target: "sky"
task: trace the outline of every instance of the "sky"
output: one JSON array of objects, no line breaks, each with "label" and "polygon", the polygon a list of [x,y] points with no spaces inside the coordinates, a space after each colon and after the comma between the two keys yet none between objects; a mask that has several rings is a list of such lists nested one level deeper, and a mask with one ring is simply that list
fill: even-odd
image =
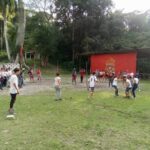
[{"label": "sky", "polygon": [[150,9],[150,0],[112,0],[115,5],[115,9],[119,9],[123,10],[124,13],[130,12],[136,10],[138,10],[142,12],[146,12],[145,11]]},{"label": "sky", "polygon": [[[150,0],[112,0],[114,4],[114,10],[119,9],[119,10],[123,10],[124,13],[131,12],[135,10],[140,10],[138,11],[145,12],[146,10],[150,10]],[[31,1],[29,0],[24,0],[24,2]]]}]

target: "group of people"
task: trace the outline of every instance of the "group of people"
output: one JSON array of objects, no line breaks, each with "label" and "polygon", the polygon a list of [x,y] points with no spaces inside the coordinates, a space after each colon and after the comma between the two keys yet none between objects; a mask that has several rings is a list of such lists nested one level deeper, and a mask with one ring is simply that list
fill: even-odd
[{"label": "group of people", "polygon": [[[72,84],[75,84],[76,86],[77,80],[77,72],[75,67],[72,72]],[[80,74],[80,82],[83,83],[84,78],[86,74],[86,72],[84,68],[81,68],[79,72]]]},{"label": "group of people", "polygon": [[37,80],[41,81],[42,79],[42,74],[40,68],[37,69],[36,72],[33,71],[35,70],[31,67],[28,72],[28,74],[31,82],[32,80],[34,83],[35,79],[35,73],[37,75]]},{"label": "group of people", "polygon": [[[10,98],[11,96],[10,101],[10,103],[8,113],[11,114],[15,114],[14,110],[14,106],[16,99],[16,98],[19,93],[19,84],[18,75],[19,77],[21,73],[20,69],[16,68],[15,68],[12,73],[12,75],[11,75],[9,80],[10,90],[9,89],[10,93]],[[56,73],[56,76],[54,80],[55,87],[56,93],[56,100],[61,100],[61,81],[60,74],[58,73]]]},{"label": "group of people", "polygon": [[[10,114],[14,114],[14,110],[13,107],[16,100],[17,93],[18,95],[19,93],[19,78],[18,78],[22,72],[17,68],[16,68],[9,74],[9,78],[10,94],[11,97],[9,111]],[[124,75],[122,79],[123,80],[123,84],[125,85],[125,95],[128,99],[129,98],[131,97],[130,92],[135,99],[136,95],[135,92],[138,87],[139,81],[138,77],[133,75],[134,76],[130,76]],[[98,82],[95,71],[90,76],[87,81],[87,86],[89,93],[89,98],[92,98],[94,93],[96,83]],[[59,73],[56,73],[56,75],[54,79],[54,85],[56,96],[56,100],[62,100],[61,94],[61,90],[62,84],[61,78]],[[115,90],[115,96],[119,96],[118,83],[118,82],[120,80],[114,73],[113,78],[113,80],[111,84],[111,85]],[[85,70],[79,70],[82,71],[81,74],[83,76],[79,76],[81,77],[81,82],[83,82],[83,77],[85,74]],[[41,76],[41,71],[39,70],[37,70],[37,73],[40,74],[40,78]],[[76,75],[76,71],[74,68],[74,75]],[[39,77],[38,80],[41,80]],[[1,72],[2,74],[2,69]]]},{"label": "group of people", "polygon": [[1,68],[0,69],[0,90],[3,90],[4,87],[6,87],[9,79],[12,74],[12,72],[10,68],[7,68],[3,67]]},{"label": "group of people", "polygon": [[[128,98],[132,98],[130,97],[136,98],[136,92],[135,92],[137,89],[139,85],[139,80],[138,76],[133,74],[134,75],[124,75],[122,79],[123,80],[123,84],[125,87],[125,97]],[[118,80],[119,80],[117,76],[114,76],[113,83],[112,81],[112,86],[115,90],[115,96],[119,96],[118,84]]]},{"label": "group of people", "polygon": [[[125,88],[125,97],[128,98],[132,98],[130,97],[136,98],[136,91],[139,85],[139,80],[138,76],[133,74],[131,75],[124,75],[122,79],[119,79],[119,77],[117,77],[114,73],[111,78],[112,78],[112,81],[110,82],[111,86],[115,89],[115,96],[119,96],[118,80],[122,80],[124,82],[122,82]],[[94,91],[96,83],[97,82],[98,82],[95,72],[93,72],[88,80],[89,83],[88,86],[90,92],[90,96],[88,97],[92,98],[93,96]]]}]

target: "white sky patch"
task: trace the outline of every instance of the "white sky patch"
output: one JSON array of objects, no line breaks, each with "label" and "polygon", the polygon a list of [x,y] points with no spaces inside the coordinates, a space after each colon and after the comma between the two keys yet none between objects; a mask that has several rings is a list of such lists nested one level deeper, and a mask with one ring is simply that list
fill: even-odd
[{"label": "white sky patch", "polygon": [[127,13],[125,12],[130,12],[136,10],[143,12],[148,11],[146,10],[150,10],[150,0],[112,0],[115,5],[115,8],[113,9],[117,10],[115,9],[119,10],[117,9],[122,10],[123,10],[123,12]]},{"label": "white sky patch", "polygon": [[[135,10],[141,11],[142,12],[146,12],[144,11],[150,10],[150,0],[112,0],[114,4],[114,6],[113,10],[120,9],[118,10],[123,10],[124,13],[131,12]],[[22,0],[26,3],[30,1],[31,0]]]}]

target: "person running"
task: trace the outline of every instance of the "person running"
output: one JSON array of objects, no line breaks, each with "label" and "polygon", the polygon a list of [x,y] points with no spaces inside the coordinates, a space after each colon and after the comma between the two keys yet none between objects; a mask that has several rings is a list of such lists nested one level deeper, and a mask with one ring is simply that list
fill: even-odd
[{"label": "person running", "polygon": [[16,67],[13,71],[13,73],[10,78],[9,80],[10,86],[10,95],[11,97],[9,111],[8,110],[9,114],[14,114],[14,110],[13,107],[16,100],[16,97],[18,93],[19,95],[18,81],[18,77],[16,77],[20,74],[20,70],[17,68]]},{"label": "person running", "polygon": [[56,100],[62,100],[61,95],[61,81],[60,74],[58,73],[56,73],[56,76],[54,80],[55,80],[55,84],[54,82],[55,86],[56,98]]},{"label": "person running", "polygon": [[126,90],[125,91],[126,98],[130,98],[130,93],[132,89],[132,85],[130,80],[130,76],[126,77],[128,76],[126,76],[124,77]]},{"label": "person running", "polygon": [[135,98],[136,96],[135,92],[138,87],[139,81],[138,77],[136,75],[133,79],[133,83],[132,92],[133,97]]},{"label": "person running", "polygon": [[112,86],[115,90],[115,96],[119,96],[118,91],[118,80],[117,76],[114,76],[113,83],[112,81]]},{"label": "person running", "polygon": [[95,85],[98,80],[97,79],[95,75],[95,72],[93,72],[88,80],[89,84],[89,89],[90,95],[89,93],[89,98],[92,98],[94,93]]}]

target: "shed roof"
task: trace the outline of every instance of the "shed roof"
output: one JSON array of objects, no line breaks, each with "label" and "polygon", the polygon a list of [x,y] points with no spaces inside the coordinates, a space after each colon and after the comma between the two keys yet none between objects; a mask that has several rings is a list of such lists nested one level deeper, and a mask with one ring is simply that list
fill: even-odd
[{"label": "shed roof", "polygon": [[113,50],[105,50],[98,52],[97,51],[91,52],[87,52],[79,54],[79,56],[88,56],[92,55],[105,54],[111,54],[124,53],[137,52],[138,54],[138,56],[144,56],[148,57],[149,56],[150,58],[150,48],[140,48],[138,49],[127,49]]}]

